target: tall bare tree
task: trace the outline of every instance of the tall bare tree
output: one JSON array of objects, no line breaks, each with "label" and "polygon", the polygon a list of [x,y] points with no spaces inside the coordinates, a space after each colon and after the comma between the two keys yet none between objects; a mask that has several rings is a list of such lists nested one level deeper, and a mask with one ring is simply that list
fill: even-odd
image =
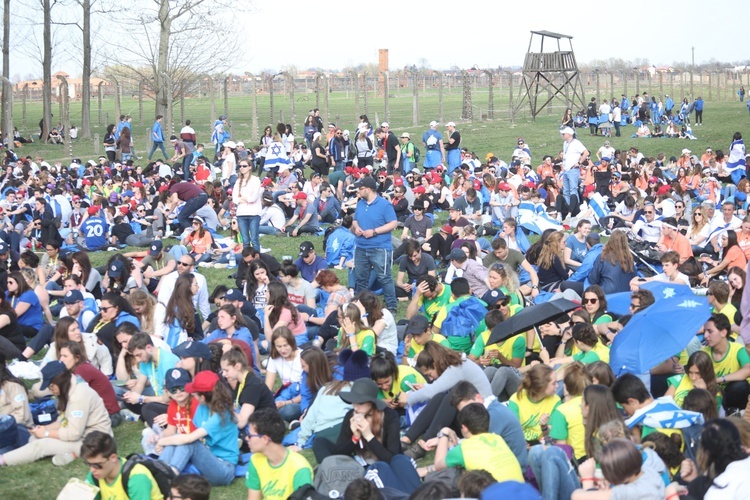
[{"label": "tall bare tree", "polygon": [[13,89],[9,82],[10,76],[10,66],[9,62],[10,44],[10,0],[4,0],[3,25],[3,42],[2,51],[3,61],[2,74],[3,78],[2,105],[1,113],[2,115],[2,132],[7,136],[9,145],[13,139],[12,98]]},{"label": "tall bare tree", "polygon": [[42,60],[43,68],[43,90],[42,94],[43,102],[43,113],[41,135],[41,140],[46,141],[49,132],[51,128],[51,110],[52,106],[51,101],[52,70],[51,72],[52,56],[51,8],[50,0],[40,0],[44,18],[43,25],[43,56]]},{"label": "tall bare tree", "polygon": [[114,12],[113,23],[126,29],[130,43],[119,46],[106,59],[114,65],[108,71],[115,73],[118,67],[126,69],[131,76],[135,74],[139,80],[145,82],[148,94],[155,96],[155,113],[165,115],[165,129],[169,130],[172,125],[169,121],[171,107],[183,87],[179,82],[195,80],[199,75],[220,73],[244,56],[238,49],[240,37],[232,36],[225,29],[233,14],[242,13],[242,8],[228,0],[185,0],[178,2],[166,0],[137,0],[126,12],[120,11]]}]

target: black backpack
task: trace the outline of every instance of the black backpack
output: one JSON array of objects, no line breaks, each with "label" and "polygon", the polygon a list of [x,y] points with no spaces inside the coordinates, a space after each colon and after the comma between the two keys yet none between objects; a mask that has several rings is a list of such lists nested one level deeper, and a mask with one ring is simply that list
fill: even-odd
[{"label": "black backpack", "polygon": [[[165,498],[169,498],[171,491],[171,484],[173,480],[177,475],[168,463],[160,460],[153,459],[141,454],[134,453],[129,455],[121,470],[122,477],[121,481],[123,488],[129,496],[127,489],[130,474],[135,466],[140,464],[150,471],[160,491]],[[99,486],[99,481],[94,477],[94,482],[97,487]]]}]

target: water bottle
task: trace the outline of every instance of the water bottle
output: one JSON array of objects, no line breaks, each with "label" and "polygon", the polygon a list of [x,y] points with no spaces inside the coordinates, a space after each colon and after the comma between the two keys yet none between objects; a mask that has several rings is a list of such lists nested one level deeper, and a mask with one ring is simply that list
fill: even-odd
[{"label": "water bottle", "polygon": [[237,267],[236,255],[235,254],[234,250],[230,250],[229,255],[228,261],[228,265],[227,267],[231,269]]}]

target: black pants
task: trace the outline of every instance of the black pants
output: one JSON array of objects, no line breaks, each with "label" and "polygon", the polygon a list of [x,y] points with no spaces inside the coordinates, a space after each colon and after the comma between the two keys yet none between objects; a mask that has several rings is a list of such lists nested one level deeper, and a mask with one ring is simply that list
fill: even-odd
[{"label": "black pants", "polygon": [[28,348],[29,347],[36,353],[40,352],[44,347],[48,345],[53,341],[54,333],[54,327],[50,325],[45,324],[32,338],[28,344]]},{"label": "black pants", "polygon": [[22,350],[5,337],[0,336],[0,353],[2,353],[8,361],[15,359],[20,359],[22,356]]},{"label": "black pants", "polygon": [[725,409],[734,408],[744,409],[748,403],[748,397],[750,394],[750,384],[745,380],[741,381],[727,383],[724,391],[723,406]]},{"label": "black pants", "polygon": [[695,123],[698,124],[698,123],[702,124],[702,122],[703,110],[696,110],[695,113]]},{"label": "black pants", "polygon": [[562,283],[560,287],[561,291],[565,291],[569,289],[574,290],[578,295],[582,297],[584,292],[584,282],[578,282],[566,280]]},{"label": "black pants", "polygon": [[416,442],[421,435],[425,441],[434,437],[442,428],[452,426],[457,414],[456,409],[450,405],[450,398],[447,392],[436,395],[431,399],[420,413],[405,435],[412,443]]},{"label": "black pants", "polygon": [[125,403],[126,408],[134,413],[141,415],[143,421],[147,423],[149,427],[153,426],[154,418],[159,415],[167,413],[168,405],[160,403],[133,404]]},{"label": "black pants", "polygon": [[315,433],[313,440],[312,447],[317,463],[321,463],[326,458],[332,454],[334,448],[341,430],[341,424],[339,424]]},{"label": "black pants", "polygon": [[451,250],[451,246],[455,238],[451,235],[445,238],[438,234],[434,234],[427,242],[430,246],[430,255],[434,258],[436,265],[440,265],[442,263],[446,265],[450,263],[448,259]]}]

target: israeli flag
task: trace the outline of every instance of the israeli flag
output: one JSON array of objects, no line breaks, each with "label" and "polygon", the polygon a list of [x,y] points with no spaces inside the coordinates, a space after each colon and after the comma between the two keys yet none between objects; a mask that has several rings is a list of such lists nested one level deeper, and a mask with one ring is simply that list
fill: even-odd
[{"label": "israeli flag", "polygon": [[725,170],[729,171],[734,184],[737,184],[742,178],[746,177],[746,171],[745,173],[746,163],[745,157],[746,151],[742,138],[737,140],[733,141],[730,147],[729,156]]},{"label": "israeli flag", "polygon": [[596,191],[589,199],[589,205],[596,215],[597,219],[609,216],[610,212],[605,197]]},{"label": "israeli flag", "polygon": [[689,427],[696,424],[704,424],[704,419],[701,413],[683,410],[676,404],[671,396],[665,396],[655,400],[647,406],[635,412],[633,416],[626,420],[626,425],[630,428],[640,425],[643,425],[655,428],[672,429],[681,429]]},{"label": "israeli flag", "polygon": [[557,230],[563,229],[558,222],[547,215],[543,205],[540,204],[541,212],[537,212],[537,206],[532,202],[527,200],[521,202],[518,207],[518,211],[519,225],[527,230],[536,234],[541,235],[546,229],[551,228]]}]

